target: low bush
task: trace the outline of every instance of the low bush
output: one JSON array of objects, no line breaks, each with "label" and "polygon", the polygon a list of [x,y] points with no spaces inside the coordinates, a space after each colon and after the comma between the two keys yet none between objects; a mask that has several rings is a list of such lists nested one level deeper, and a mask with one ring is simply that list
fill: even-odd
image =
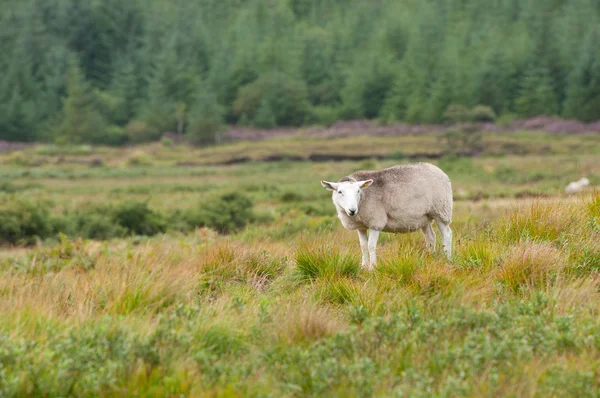
[{"label": "low bush", "polygon": [[471,117],[473,121],[484,122],[493,122],[496,120],[497,116],[495,112],[491,107],[482,105],[476,105],[471,111]]},{"label": "low bush", "polygon": [[168,214],[151,209],[147,202],[129,202],[107,205],[88,204],[72,210],[68,209],[56,215],[52,214],[50,203],[36,202],[13,196],[7,197],[0,202],[0,243],[21,244],[30,244],[39,239],[56,238],[61,232],[70,237],[80,237],[86,239],[104,240],[136,235],[149,236],[163,233],[169,230],[189,231],[197,227],[207,227],[221,233],[231,233],[239,230],[257,219],[253,211],[253,202],[244,195],[232,193],[204,203],[190,210],[178,210]]},{"label": "low bush", "polygon": [[80,209],[66,217],[67,222],[63,225],[67,226],[61,229],[67,234],[73,236],[77,236],[88,239],[106,240],[117,237],[125,236],[127,233],[127,229],[115,222],[113,218],[108,213],[108,209],[99,207],[87,207],[89,208]]},{"label": "low bush", "polygon": [[465,122],[470,121],[472,116],[468,108],[462,105],[453,104],[448,106],[448,107],[444,113],[443,116],[444,121],[451,124]]},{"label": "low bush", "polygon": [[36,238],[45,238],[51,235],[53,231],[53,225],[50,213],[50,206],[45,203],[36,203],[23,199],[11,198],[0,203],[0,240],[13,244],[18,243],[30,243],[34,242]]},{"label": "low bush", "polygon": [[253,211],[253,203],[247,196],[237,193],[229,193],[221,196],[215,200],[212,200],[202,204],[197,208],[179,214],[179,225],[190,229],[197,226],[210,228],[222,233],[230,233],[241,229],[255,219]]},{"label": "low bush", "polygon": [[167,224],[163,215],[150,209],[146,202],[134,202],[122,204],[113,209],[112,214],[113,220],[120,226],[126,230],[128,234],[143,235],[154,235],[160,233],[165,232],[167,228]]},{"label": "low bush", "polygon": [[127,164],[130,166],[147,166],[152,165],[152,160],[150,156],[144,152],[139,150],[134,152],[128,157]]}]

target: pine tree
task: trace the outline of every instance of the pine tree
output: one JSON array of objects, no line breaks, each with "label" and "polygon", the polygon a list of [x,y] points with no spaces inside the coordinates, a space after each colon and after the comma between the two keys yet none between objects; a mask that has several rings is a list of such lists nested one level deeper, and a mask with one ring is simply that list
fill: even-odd
[{"label": "pine tree", "polygon": [[522,78],[520,94],[515,102],[515,107],[518,114],[523,117],[532,117],[542,115],[548,115],[546,116],[556,115],[558,111],[558,106],[557,97],[552,82],[549,70],[544,67],[539,67],[528,70]]},{"label": "pine tree", "polygon": [[276,126],[276,120],[270,103],[267,99],[263,99],[260,103],[258,110],[253,120],[253,125],[259,128],[263,128],[267,129],[272,128]]},{"label": "pine tree", "polygon": [[101,142],[106,132],[106,122],[96,108],[92,90],[85,81],[77,61],[73,59],[68,73],[67,90],[67,95],[64,100],[62,112],[60,116],[60,123],[54,132],[55,140],[60,143],[67,144],[74,144],[84,142]]},{"label": "pine tree", "polygon": [[139,75],[134,63],[129,57],[116,64],[118,65],[110,90],[110,93],[118,99],[118,105],[111,116],[111,121],[119,125],[124,125],[132,119],[138,112],[140,104],[140,82]]},{"label": "pine tree", "polygon": [[190,119],[188,128],[186,132],[186,137],[190,142],[201,145],[213,145],[219,142],[219,134],[223,128],[224,124],[224,112],[222,107],[218,104],[216,95],[212,92],[206,84],[200,86],[197,92],[192,111],[190,113]]},{"label": "pine tree", "polygon": [[593,28],[586,39],[576,66],[570,76],[567,91],[567,96],[564,108],[564,115],[568,118],[573,118],[588,122],[600,119],[600,33],[598,28]]}]

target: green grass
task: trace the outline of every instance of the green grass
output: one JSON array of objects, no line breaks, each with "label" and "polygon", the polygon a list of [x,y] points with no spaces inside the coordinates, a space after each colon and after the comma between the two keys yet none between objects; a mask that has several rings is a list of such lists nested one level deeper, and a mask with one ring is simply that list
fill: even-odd
[{"label": "green grass", "polygon": [[[37,150],[36,156],[47,161],[40,167],[7,165],[0,168],[3,180],[11,183],[1,197],[49,200],[54,218],[64,209],[84,209],[91,203],[107,205],[148,200],[148,208],[164,214],[197,208],[228,192],[242,192],[253,201],[256,217],[244,229],[225,235],[208,228],[99,241],[60,236],[25,247],[5,247],[0,256],[0,396],[202,396],[229,397],[496,396],[533,397],[562,396],[595,397],[600,389],[600,194],[589,193],[567,198],[562,192],[565,184],[586,174],[596,184],[600,171],[596,155],[586,151],[584,137],[561,137],[549,142],[527,134],[511,137],[526,146],[557,145],[554,155],[488,156],[472,159],[441,158],[437,163],[451,176],[455,193],[454,256],[449,262],[441,252],[428,253],[421,232],[408,235],[381,234],[378,250],[379,264],[373,273],[361,269],[358,237],[340,226],[330,196],[319,184],[320,179],[335,179],[362,167],[379,168],[408,160],[371,160],[363,162],[261,162],[230,166],[173,166],[178,149],[168,148],[152,157],[153,147],[137,148],[151,155],[152,165],[127,166],[128,151],[82,148],[59,155],[83,158],[102,155],[107,166],[90,169],[86,164],[52,165],[57,149]],[[582,144],[580,154],[559,153],[563,142]],[[547,199],[514,198],[525,192],[545,193]],[[218,156],[243,144],[215,149]]]}]

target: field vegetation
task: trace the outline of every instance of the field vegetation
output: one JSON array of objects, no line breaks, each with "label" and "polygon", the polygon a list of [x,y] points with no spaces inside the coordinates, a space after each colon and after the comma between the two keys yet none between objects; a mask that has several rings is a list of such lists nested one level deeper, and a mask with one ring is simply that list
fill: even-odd
[{"label": "field vegetation", "polygon": [[[464,157],[438,152],[435,158],[423,157],[426,150],[447,151],[451,148],[428,145],[439,136],[348,139],[345,147],[326,140],[293,138],[223,146],[212,152],[163,143],[126,149],[38,146],[0,156],[0,236],[4,244],[0,259],[0,396],[345,396],[561,396],[595,397],[600,389],[600,195],[591,191],[573,197],[562,194],[565,184],[586,175],[595,185],[600,183],[597,142],[589,136],[555,136],[521,133],[508,136],[483,136],[484,148],[478,157]],[[320,187],[319,180],[339,178],[357,169],[374,169],[423,159],[436,163],[450,174],[455,194],[454,257],[448,262],[442,253],[427,253],[422,235],[381,235],[378,267],[373,273],[361,270],[358,238],[338,224],[329,194]],[[365,146],[382,157],[351,161],[259,161],[270,154],[295,153],[303,157],[318,150],[345,155],[367,153]],[[241,147],[254,161],[226,165]],[[511,154],[494,153],[495,146],[510,144],[516,151]]]}]

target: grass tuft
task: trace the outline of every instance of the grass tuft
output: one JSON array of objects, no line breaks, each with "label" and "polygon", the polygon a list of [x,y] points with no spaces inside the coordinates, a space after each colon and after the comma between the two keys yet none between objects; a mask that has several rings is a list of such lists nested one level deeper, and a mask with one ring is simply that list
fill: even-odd
[{"label": "grass tuft", "polygon": [[306,244],[297,249],[296,258],[297,270],[302,279],[313,280],[321,278],[353,277],[357,275],[360,268],[357,257],[348,253],[342,253],[338,247],[330,246],[324,246],[313,248]]},{"label": "grass tuft", "polygon": [[500,262],[500,267],[496,270],[495,275],[496,279],[505,285],[512,291],[516,293],[522,290],[527,290],[544,288],[548,284],[553,282],[563,273],[566,264],[566,260],[563,254],[558,250],[547,243],[526,242],[517,245],[508,250]]}]

